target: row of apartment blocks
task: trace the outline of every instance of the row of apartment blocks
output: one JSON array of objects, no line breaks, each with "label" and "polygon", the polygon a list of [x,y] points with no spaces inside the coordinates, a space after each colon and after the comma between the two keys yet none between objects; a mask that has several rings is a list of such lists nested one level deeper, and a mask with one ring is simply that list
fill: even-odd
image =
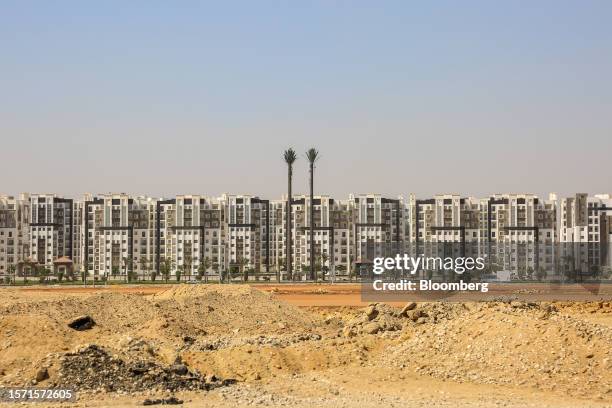
[{"label": "row of apartment blocks", "polygon": [[[180,267],[195,274],[202,261],[212,274],[239,266],[259,272],[284,271],[287,199],[267,200],[247,195],[224,195],[217,197],[183,195],[170,199],[131,196],[123,194],[86,195],[77,201],[52,194],[23,194],[18,197],[0,195],[0,275],[7,274],[12,265],[19,269],[41,264],[50,269],[67,268],[99,276],[125,272],[125,261],[130,258],[134,272],[159,271],[161,263],[169,261],[174,270]],[[315,248],[317,262],[340,273],[352,270],[358,265],[371,261],[371,253],[363,253],[372,244],[390,244],[419,249],[419,245],[442,243],[461,243],[490,256],[491,245],[522,243],[590,243],[605,247],[612,241],[612,196],[608,194],[591,196],[580,194],[559,200],[552,193],[547,201],[530,194],[496,194],[484,199],[448,194],[427,199],[386,198],[378,194],[360,194],[339,201],[328,196],[316,196],[314,200]],[[309,263],[309,196],[296,195],[292,202],[293,266],[298,272]],[[600,258],[602,254],[586,249],[585,259],[592,257]],[[528,254],[525,262],[534,262]],[[552,255],[548,248],[544,257]]]}]

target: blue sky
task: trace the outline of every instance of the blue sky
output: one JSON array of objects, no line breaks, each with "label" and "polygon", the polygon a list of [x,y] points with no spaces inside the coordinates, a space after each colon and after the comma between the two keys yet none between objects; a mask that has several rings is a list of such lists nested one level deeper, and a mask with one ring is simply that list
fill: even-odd
[{"label": "blue sky", "polygon": [[[612,147],[612,1],[413,2],[153,2],[4,1],[0,6],[0,131],[3,141],[1,192],[54,191],[68,195],[113,191],[156,194],[246,192],[274,198],[284,192],[286,184],[281,151],[291,145],[301,152],[313,145],[321,150],[317,191],[334,195],[374,191],[392,195],[414,192],[420,197],[442,192],[482,195],[503,191],[556,192],[562,193],[612,191],[609,172]],[[303,157],[296,170],[296,191],[306,191],[306,166]]]}]

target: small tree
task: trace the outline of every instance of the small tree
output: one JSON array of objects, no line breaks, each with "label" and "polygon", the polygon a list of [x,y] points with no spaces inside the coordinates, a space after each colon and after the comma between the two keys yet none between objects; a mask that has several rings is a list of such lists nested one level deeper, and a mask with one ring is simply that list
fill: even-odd
[{"label": "small tree", "polygon": [[183,275],[186,275],[188,280],[191,280],[192,273],[193,267],[193,261],[191,256],[190,255],[186,255],[183,264]]},{"label": "small tree", "polygon": [[346,270],[346,268],[344,264],[340,264],[336,266],[335,269],[336,270],[341,274],[345,272]]},{"label": "small tree", "polygon": [[148,268],[148,262],[145,256],[141,256],[139,259],[141,274],[141,279],[144,280],[145,280],[146,272]]},{"label": "small tree", "polygon": [[543,266],[539,266],[536,272],[536,277],[538,281],[542,281],[546,276],[547,274],[545,269]]},{"label": "small tree", "polygon": [[176,268],[175,277],[177,282],[180,282],[181,280],[181,276],[182,276],[185,269],[185,265],[180,265]]},{"label": "small tree", "polygon": [[40,284],[41,283],[45,283],[47,281],[47,277],[50,275],[50,271],[46,266],[42,266],[42,265],[37,268],[38,269],[37,272]]},{"label": "small tree", "polygon": [[321,265],[322,279],[324,282],[325,278],[325,274],[329,271],[329,267],[327,264],[329,257],[327,253],[326,252],[322,252],[320,257],[321,259]]},{"label": "small tree", "polygon": [[208,269],[211,267],[212,263],[209,257],[205,257],[202,263],[202,264],[204,268],[204,278],[206,283],[208,283]]},{"label": "small tree", "polygon": [[310,266],[306,264],[302,264],[301,267],[301,271],[303,275],[304,276],[308,276],[310,270]]},{"label": "small tree", "polygon": [[212,268],[215,273],[218,277],[219,281],[220,284],[221,282],[221,276],[219,274],[220,267],[219,263],[215,262],[212,264]]},{"label": "small tree", "polygon": [[280,258],[277,263],[276,274],[277,282],[280,283],[281,278],[281,274],[280,272],[285,269],[285,258]]},{"label": "small tree", "polygon": [[207,272],[210,267],[211,263],[210,259],[206,256],[198,266],[197,272],[198,272],[197,278],[201,281],[204,276],[205,282],[208,282],[208,274]]},{"label": "small tree", "polygon": [[150,272],[151,279],[153,282],[155,281],[158,274],[158,273],[154,260],[155,259],[151,256],[149,259],[149,265],[151,269]]},{"label": "small tree", "polygon": [[14,264],[12,264],[8,266],[7,271],[8,271],[9,285],[12,281],[13,285],[15,283],[16,267]]},{"label": "small tree", "polygon": [[168,258],[163,258],[160,265],[160,271],[166,283],[168,283],[169,278],[174,265],[173,264],[172,260]]},{"label": "small tree", "polygon": [[237,261],[238,267],[238,272],[243,274],[243,279],[246,283],[247,282],[249,277],[249,269],[244,267],[247,265],[248,261],[243,257],[239,257]]},{"label": "small tree", "polygon": [[111,276],[113,277],[113,281],[119,273],[119,267],[115,265],[113,265],[111,269]]},{"label": "small tree", "polygon": [[128,282],[129,283],[132,277],[133,265],[133,258],[130,256],[123,258],[124,271],[126,278],[126,282]]}]

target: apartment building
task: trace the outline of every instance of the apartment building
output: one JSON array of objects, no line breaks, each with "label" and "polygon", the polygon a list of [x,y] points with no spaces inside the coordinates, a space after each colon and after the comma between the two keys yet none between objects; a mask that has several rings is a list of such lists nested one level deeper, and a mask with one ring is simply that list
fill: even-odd
[{"label": "apartment building", "polygon": [[565,262],[572,270],[583,272],[601,268],[612,268],[611,254],[612,230],[610,226],[612,221],[612,196],[608,194],[589,196],[583,192],[573,196],[562,199],[560,207],[559,233],[560,249]]},{"label": "apartment building", "polygon": [[462,197],[456,194],[441,194],[428,199],[416,199],[411,195],[408,206],[410,214],[409,218],[413,226],[409,234],[413,254],[422,254],[426,256],[470,256],[474,257],[482,256],[485,247],[486,225],[483,221],[482,201],[471,197]]},{"label": "apartment building", "polygon": [[16,271],[18,263],[29,257],[29,221],[30,213],[29,208],[30,202],[27,193],[17,197],[5,195],[0,195],[0,279]]},{"label": "apartment building", "polygon": [[246,195],[228,195],[224,194],[221,199],[224,203],[227,218],[225,239],[227,247],[226,268],[235,272],[246,269],[252,270],[256,272],[270,272],[272,263],[271,253],[272,245],[271,209],[269,200],[262,199],[258,197]]},{"label": "apartment building", "polygon": [[155,246],[154,240],[155,232],[155,200],[144,197],[132,197],[126,194],[107,194],[94,197],[88,195],[81,201],[75,205],[75,218],[79,222],[74,242],[81,243],[75,257],[80,269],[87,270],[89,274],[97,277],[124,276],[130,271],[142,276],[152,269],[151,262],[153,258]]},{"label": "apartment building", "polygon": [[557,199],[553,193],[548,200],[542,200],[533,194],[496,194],[488,198],[486,212],[488,239],[490,243],[488,251],[491,258],[498,267],[518,271],[518,273],[528,275],[553,268],[555,259],[555,243],[557,239]]},{"label": "apartment building", "polygon": [[30,199],[29,248],[32,262],[52,270],[58,262],[64,262],[71,263],[73,256],[73,199],[60,197],[54,194],[32,194]]},{"label": "apartment building", "polygon": [[197,275],[201,263],[204,263],[206,274],[217,274],[223,267],[225,253],[224,242],[225,203],[223,199],[213,198],[197,195],[178,195],[174,199],[157,202],[158,223],[156,232],[158,247],[156,254],[158,261],[158,272],[160,263],[165,259],[170,261],[174,274],[178,268],[186,278]]},{"label": "apartment building", "polygon": [[[313,200],[314,230],[314,250],[315,264],[318,269],[326,273],[333,272],[337,269],[344,272],[349,269],[351,249],[350,245],[352,206],[348,200],[342,201],[334,199],[328,196],[314,196]],[[299,195],[294,197],[292,218],[293,222],[292,230],[293,240],[293,261],[295,270],[302,273],[299,275],[305,278],[310,265],[310,197],[306,195]]]},{"label": "apartment building", "polygon": [[405,241],[403,234],[405,229],[402,223],[405,219],[402,214],[404,207],[403,196],[396,199],[386,198],[379,194],[362,194],[356,195],[350,194],[349,199],[351,210],[352,243],[353,249],[351,253],[351,264],[358,268],[369,265],[374,257],[381,256],[385,253],[393,253],[401,251]]},{"label": "apartment building", "polygon": [[280,200],[270,200],[270,208],[269,212],[270,218],[270,246],[269,250],[270,260],[270,270],[280,275],[280,272],[285,270],[286,256],[285,237],[286,217],[285,217],[287,205],[286,197]]}]

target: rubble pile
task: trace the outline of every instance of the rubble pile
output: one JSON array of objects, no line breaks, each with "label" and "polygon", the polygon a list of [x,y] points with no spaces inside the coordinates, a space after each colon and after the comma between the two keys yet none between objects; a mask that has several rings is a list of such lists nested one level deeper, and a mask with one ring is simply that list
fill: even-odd
[{"label": "rubble pile", "polygon": [[215,378],[206,378],[198,373],[192,371],[179,360],[170,366],[165,366],[153,360],[126,360],[110,353],[106,349],[94,344],[90,344],[79,349],[75,352],[65,354],[59,358],[59,366],[56,381],[56,386],[73,386],[80,390],[100,390],[108,392],[117,391],[132,392],[154,390],[166,391],[191,390],[207,390],[232,384],[236,381],[230,379],[222,380]]},{"label": "rubble pile", "polygon": [[414,302],[410,302],[400,309],[394,308],[385,304],[379,303],[372,303],[367,307],[358,315],[347,323],[342,330],[342,335],[346,337],[351,337],[362,334],[375,334],[383,332],[391,332],[401,330],[408,326],[420,325],[428,323],[435,324],[441,321],[455,318],[468,310],[467,304],[438,303],[426,303],[418,304]]}]

